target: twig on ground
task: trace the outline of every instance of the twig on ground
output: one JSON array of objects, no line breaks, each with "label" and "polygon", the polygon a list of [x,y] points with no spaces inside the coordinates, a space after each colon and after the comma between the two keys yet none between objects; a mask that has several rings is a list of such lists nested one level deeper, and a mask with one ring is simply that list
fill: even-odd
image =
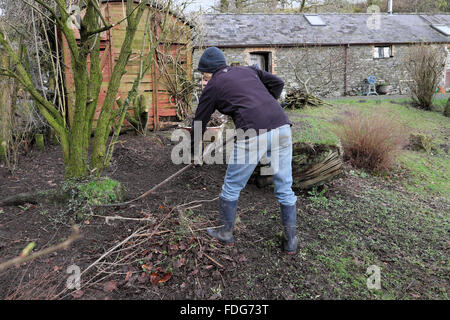
[{"label": "twig on ground", "polygon": [[224,266],[222,265],[214,259],[205,253],[203,253],[206,257],[218,266],[223,269],[224,269]]},{"label": "twig on ground", "polygon": [[62,249],[66,249],[73,241],[77,240],[80,236],[79,228],[77,226],[73,226],[73,230],[72,234],[68,239],[61,243],[57,245],[41,250],[30,255],[24,257],[20,256],[12,259],[0,264],[0,271],[1,271],[9,267],[14,265],[18,265],[35,259],[42,256]]}]

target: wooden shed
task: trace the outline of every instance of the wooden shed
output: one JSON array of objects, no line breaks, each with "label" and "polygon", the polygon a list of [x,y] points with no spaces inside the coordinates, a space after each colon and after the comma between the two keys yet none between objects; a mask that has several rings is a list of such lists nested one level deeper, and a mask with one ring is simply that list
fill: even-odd
[{"label": "wooden shed", "polygon": [[[189,101],[181,101],[181,97],[175,94],[180,88],[179,80],[180,74],[190,81],[192,76],[192,55],[191,36],[192,26],[185,22],[181,16],[160,6],[156,5],[154,1],[149,1],[148,7],[151,13],[151,29],[153,39],[159,39],[159,46],[154,55],[157,62],[145,75],[141,83],[138,94],[144,96],[145,106],[148,113],[148,129],[158,130],[177,121],[182,120],[182,113],[179,108],[185,108]],[[98,119],[114,66],[119,56],[126,31],[126,21],[100,34],[100,59],[103,78],[98,105],[94,120]],[[148,44],[143,46],[143,40],[145,36],[147,11],[143,16],[137,30],[132,47],[132,53],[126,68],[126,73],[122,78],[118,94],[124,100],[127,96],[141,68],[141,51],[146,55],[150,52]],[[73,115],[74,95],[74,83],[69,50],[67,43],[63,41],[62,46],[65,69],[65,84],[68,101],[68,116],[70,122]],[[102,12],[107,22],[115,24],[125,18],[126,0],[102,0]],[[166,26],[171,23],[172,28],[177,28],[176,32],[172,30],[162,38],[162,25]],[[80,38],[78,29],[74,28],[76,37]],[[163,61],[176,61],[176,65],[168,63]],[[125,119],[124,126],[130,125]],[[134,1],[136,7],[140,1]],[[183,72],[179,71],[180,65]]]}]

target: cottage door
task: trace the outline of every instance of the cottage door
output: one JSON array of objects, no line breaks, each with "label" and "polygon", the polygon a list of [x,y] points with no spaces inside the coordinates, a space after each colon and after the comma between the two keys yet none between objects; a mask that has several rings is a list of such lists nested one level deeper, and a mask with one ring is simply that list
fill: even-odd
[{"label": "cottage door", "polygon": [[265,56],[262,54],[250,54],[250,65],[256,65],[262,70],[267,71],[266,69],[266,65]]}]

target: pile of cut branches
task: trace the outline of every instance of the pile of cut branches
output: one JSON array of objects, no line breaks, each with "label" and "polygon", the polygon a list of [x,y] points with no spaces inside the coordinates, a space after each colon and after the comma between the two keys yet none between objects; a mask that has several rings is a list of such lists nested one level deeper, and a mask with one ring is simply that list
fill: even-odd
[{"label": "pile of cut branches", "polygon": [[338,177],[342,172],[342,150],[339,146],[325,145],[312,145],[304,143],[295,143],[293,146],[292,169],[293,173],[293,185],[294,189],[307,189],[324,184]]},{"label": "pile of cut branches", "polygon": [[[222,125],[226,120],[226,117],[220,113],[216,111],[211,116],[211,118],[207,125],[207,127],[218,127]],[[185,119],[182,123],[182,126],[189,127],[192,125],[193,120],[195,116],[195,113],[190,113],[192,114],[187,115]]]},{"label": "pile of cut branches", "polygon": [[312,106],[316,107],[317,106],[326,105],[330,106],[330,104],[319,98],[311,94],[306,93],[304,90],[298,88],[294,89],[290,89],[286,95],[284,102],[286,103],[286,109],[301,109],[307,106]]}]

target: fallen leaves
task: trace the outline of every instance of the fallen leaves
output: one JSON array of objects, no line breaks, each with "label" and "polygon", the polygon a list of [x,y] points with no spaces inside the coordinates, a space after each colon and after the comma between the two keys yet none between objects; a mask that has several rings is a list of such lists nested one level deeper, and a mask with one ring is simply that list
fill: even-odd
[{"label": "fallen leaves", "polygon": [[167,272],[163,273],[159,272],[155,272],[150,275],[150,283],[151,281],[152,285],[156,285],[159,283],[164,283],[171,279],[172,275],[173,275],[172,272]]},{"label": "fallen leaves", "polygon": [[151,267],[150,265],[144,264],[142,265],[141,266],[142,270],[146,272],[150,271]]}]

